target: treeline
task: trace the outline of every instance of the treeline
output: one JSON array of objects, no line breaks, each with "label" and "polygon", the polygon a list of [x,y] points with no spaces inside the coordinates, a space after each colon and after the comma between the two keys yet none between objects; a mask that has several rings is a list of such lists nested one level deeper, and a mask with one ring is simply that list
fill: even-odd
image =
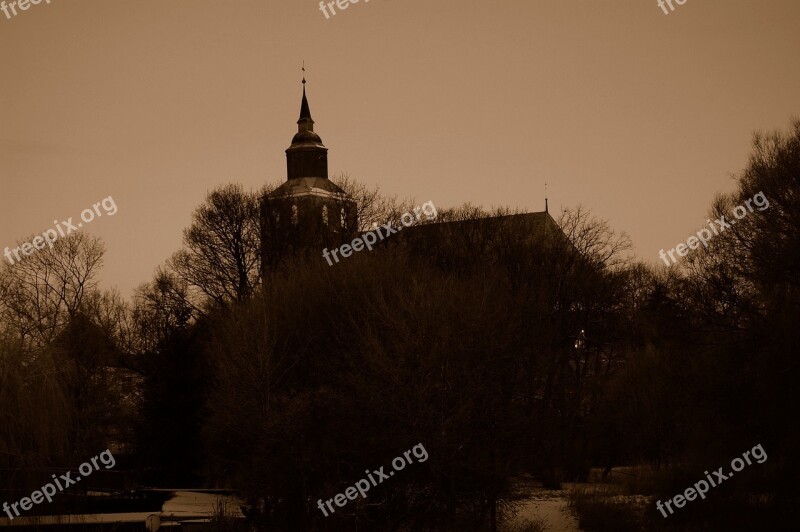
[{"label": "treeline", "polygon": [[[318,252],[284,257],[261,278],[258,194],[230,184],[210,193],[184,234],[184,245],[128,303],[96,287],[95,276],[102,263],[102,243],[84,234],[74,235],[0,273],[0,471],[4,485],[26,490],[36,477],[22,473],[84,460],[114,441],[148,484],[237,488],[249,501],[252,521],[271,530],[320,529],[490,530],[512,511],[517,497],[513,480],[528,473],[550,486],[586,479],[591,468],[651,463],[661,472],[651,494],[668,498],[691,484],[703,470],[716,468],[760,442],[769,457],[669,522],[684,527],[753,519],[776,526],[792,516],[797,501],[798,433],[792,414],[796,398],[800,248],[800,121],[788,133],[759,137],[734,193],[717,197],[709,213],[715,218],[762,191],[771,206],[751,214],[670,269],[639,264],[628,256],[628,240],[581,209],[561,213],[555,226],[547,217],[466,207],[440,212],[434,224],[394,238],[379,250],[359,253],[330,268]],[[316,506],[420,441],[431,458],[403,471],[327,518]],[[361,230],[390,219],[411,206],[343,177],[339,184],[358,201]]]}]

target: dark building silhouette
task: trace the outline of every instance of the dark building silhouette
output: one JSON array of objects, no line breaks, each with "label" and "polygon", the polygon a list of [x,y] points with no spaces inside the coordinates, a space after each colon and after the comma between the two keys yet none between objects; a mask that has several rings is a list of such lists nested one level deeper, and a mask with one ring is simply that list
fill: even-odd
[{"label": "dark building silhouette", "polygon": [[[315,130],[303,78],[303,92],[297,132],[286,150],[287,164],[287,180],[278,188],[262,197],[261,204],[263,272],[279,264],[283,257],[304,252],[322,257],[322,250],[335,248],[350,242],[359,234],[357,206],[354,200],[328,178],[327,149]],[[400,245],[407,247],[410,252],[444,260],[466,254],[484,254],[497,258],[533,243],[540,252],[544,250],[553,237],[565,238],[546,208],[543,212],[516,214],[460,220],[446,217],[435,220],[423,220],[386,239],[381,239],[377,246]],[[398,220],[393,226],[403,230]]]},{"label": "dark building silhouette", "polygon": [[262,198],[261,205],[263,268],[267,269],[279,263],[283,256],[301,251],[341,245],[348,237],[357,231],[357,212],[355,202],[339,187],[328,178],[327,149],[315,130],[303,78],[303,93],[298,128],[286,153],[287,163],[287,182]]}]

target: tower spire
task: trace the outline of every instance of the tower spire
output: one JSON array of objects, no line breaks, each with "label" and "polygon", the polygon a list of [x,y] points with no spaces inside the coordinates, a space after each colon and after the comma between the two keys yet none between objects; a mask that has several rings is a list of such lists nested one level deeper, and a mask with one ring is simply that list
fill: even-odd
[{"label": "tower spire", "polygon": [[298,122],[298,131],[313,131],[313,126],[314,122],[311,116],[310,109],[306,94],[306,83],[304,61],[303,62],[302,70],[303,72],[302,82],[303,88],[303,92],[300,115]]},{"label": "tower spire", "polygon": [[287,158],[288,179],[308,177],[328,179],[327,162],[327,149],[323,144],[318,134],[314,133],[314,122],[311,116],[310,109],[306,93],[305,67],[303,62],[302,70],[303,74],[302,81],[303,91],[301,103],[300,116],[297,122],[298,126],[298,131],[293,138],[290,147],[286,150]]}]

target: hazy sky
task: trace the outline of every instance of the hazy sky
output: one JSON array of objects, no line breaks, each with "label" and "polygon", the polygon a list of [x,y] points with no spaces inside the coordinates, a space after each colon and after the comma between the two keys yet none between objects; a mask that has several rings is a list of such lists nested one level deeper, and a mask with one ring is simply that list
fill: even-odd
[{"label": "hazy sky", "polygon": [[43,1],[10,19],[0,18],[0,250],[33,233],[39,233],[111,195],[119,208],[115,216],[98,218],[84,229],[104,239],[107,250],[101,285],[118,287],[126,297],[180,246],[182,230],[208,191],[230,181],[252,188],[286,179],[285,151],[296,129],[301,94],[300,65],[305,60],[311,109],[318,131],[329,150],[330,175],[345,172],[388,193],[434,201],[439,209],[464,203],[543,210],[543,182],[548,181],[551,213],[581,204],[631,236],[638,256],[655,264],[659,248],[672,248],[705,225],[706,212],[716,192],[733,190],[732,176],[746,165],[753,131],[786,130],[791,116],[800,116],[800,3],[796,0],[690,0],[666,16],[654,0],[364,0],[326,20],[315,0],[57,0]]}]

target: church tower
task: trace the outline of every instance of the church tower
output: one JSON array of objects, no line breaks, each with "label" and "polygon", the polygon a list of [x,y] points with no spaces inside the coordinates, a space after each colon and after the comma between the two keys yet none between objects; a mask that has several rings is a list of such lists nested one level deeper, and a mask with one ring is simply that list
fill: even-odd
[{"label": "church tower", "polygon": [[311,116],[305,88],[306,79],[303,79],[303,94],[301,104],[300,117],[298,121],[298,131],[294,136],[290,146],[286,151],[288,180],[307,178],[315,178],[328,179],[327,150],[318,134],[314,133],[314,121]]},{"label": "church tower", "polygon": [[319,254],[321,259],[323,248],[336,247],[348,241],[357,230],[357,214],[355,202],[339,187],[328,179],[327,149],[315,130],[306,93],[306,81],[303,77],[303,91],[297,132],[286,150],[287,170],[287,180],[281,186],[264,196],[261,201],[262,265],[263,271],[278,264],[283,257],[303,251]]}]

